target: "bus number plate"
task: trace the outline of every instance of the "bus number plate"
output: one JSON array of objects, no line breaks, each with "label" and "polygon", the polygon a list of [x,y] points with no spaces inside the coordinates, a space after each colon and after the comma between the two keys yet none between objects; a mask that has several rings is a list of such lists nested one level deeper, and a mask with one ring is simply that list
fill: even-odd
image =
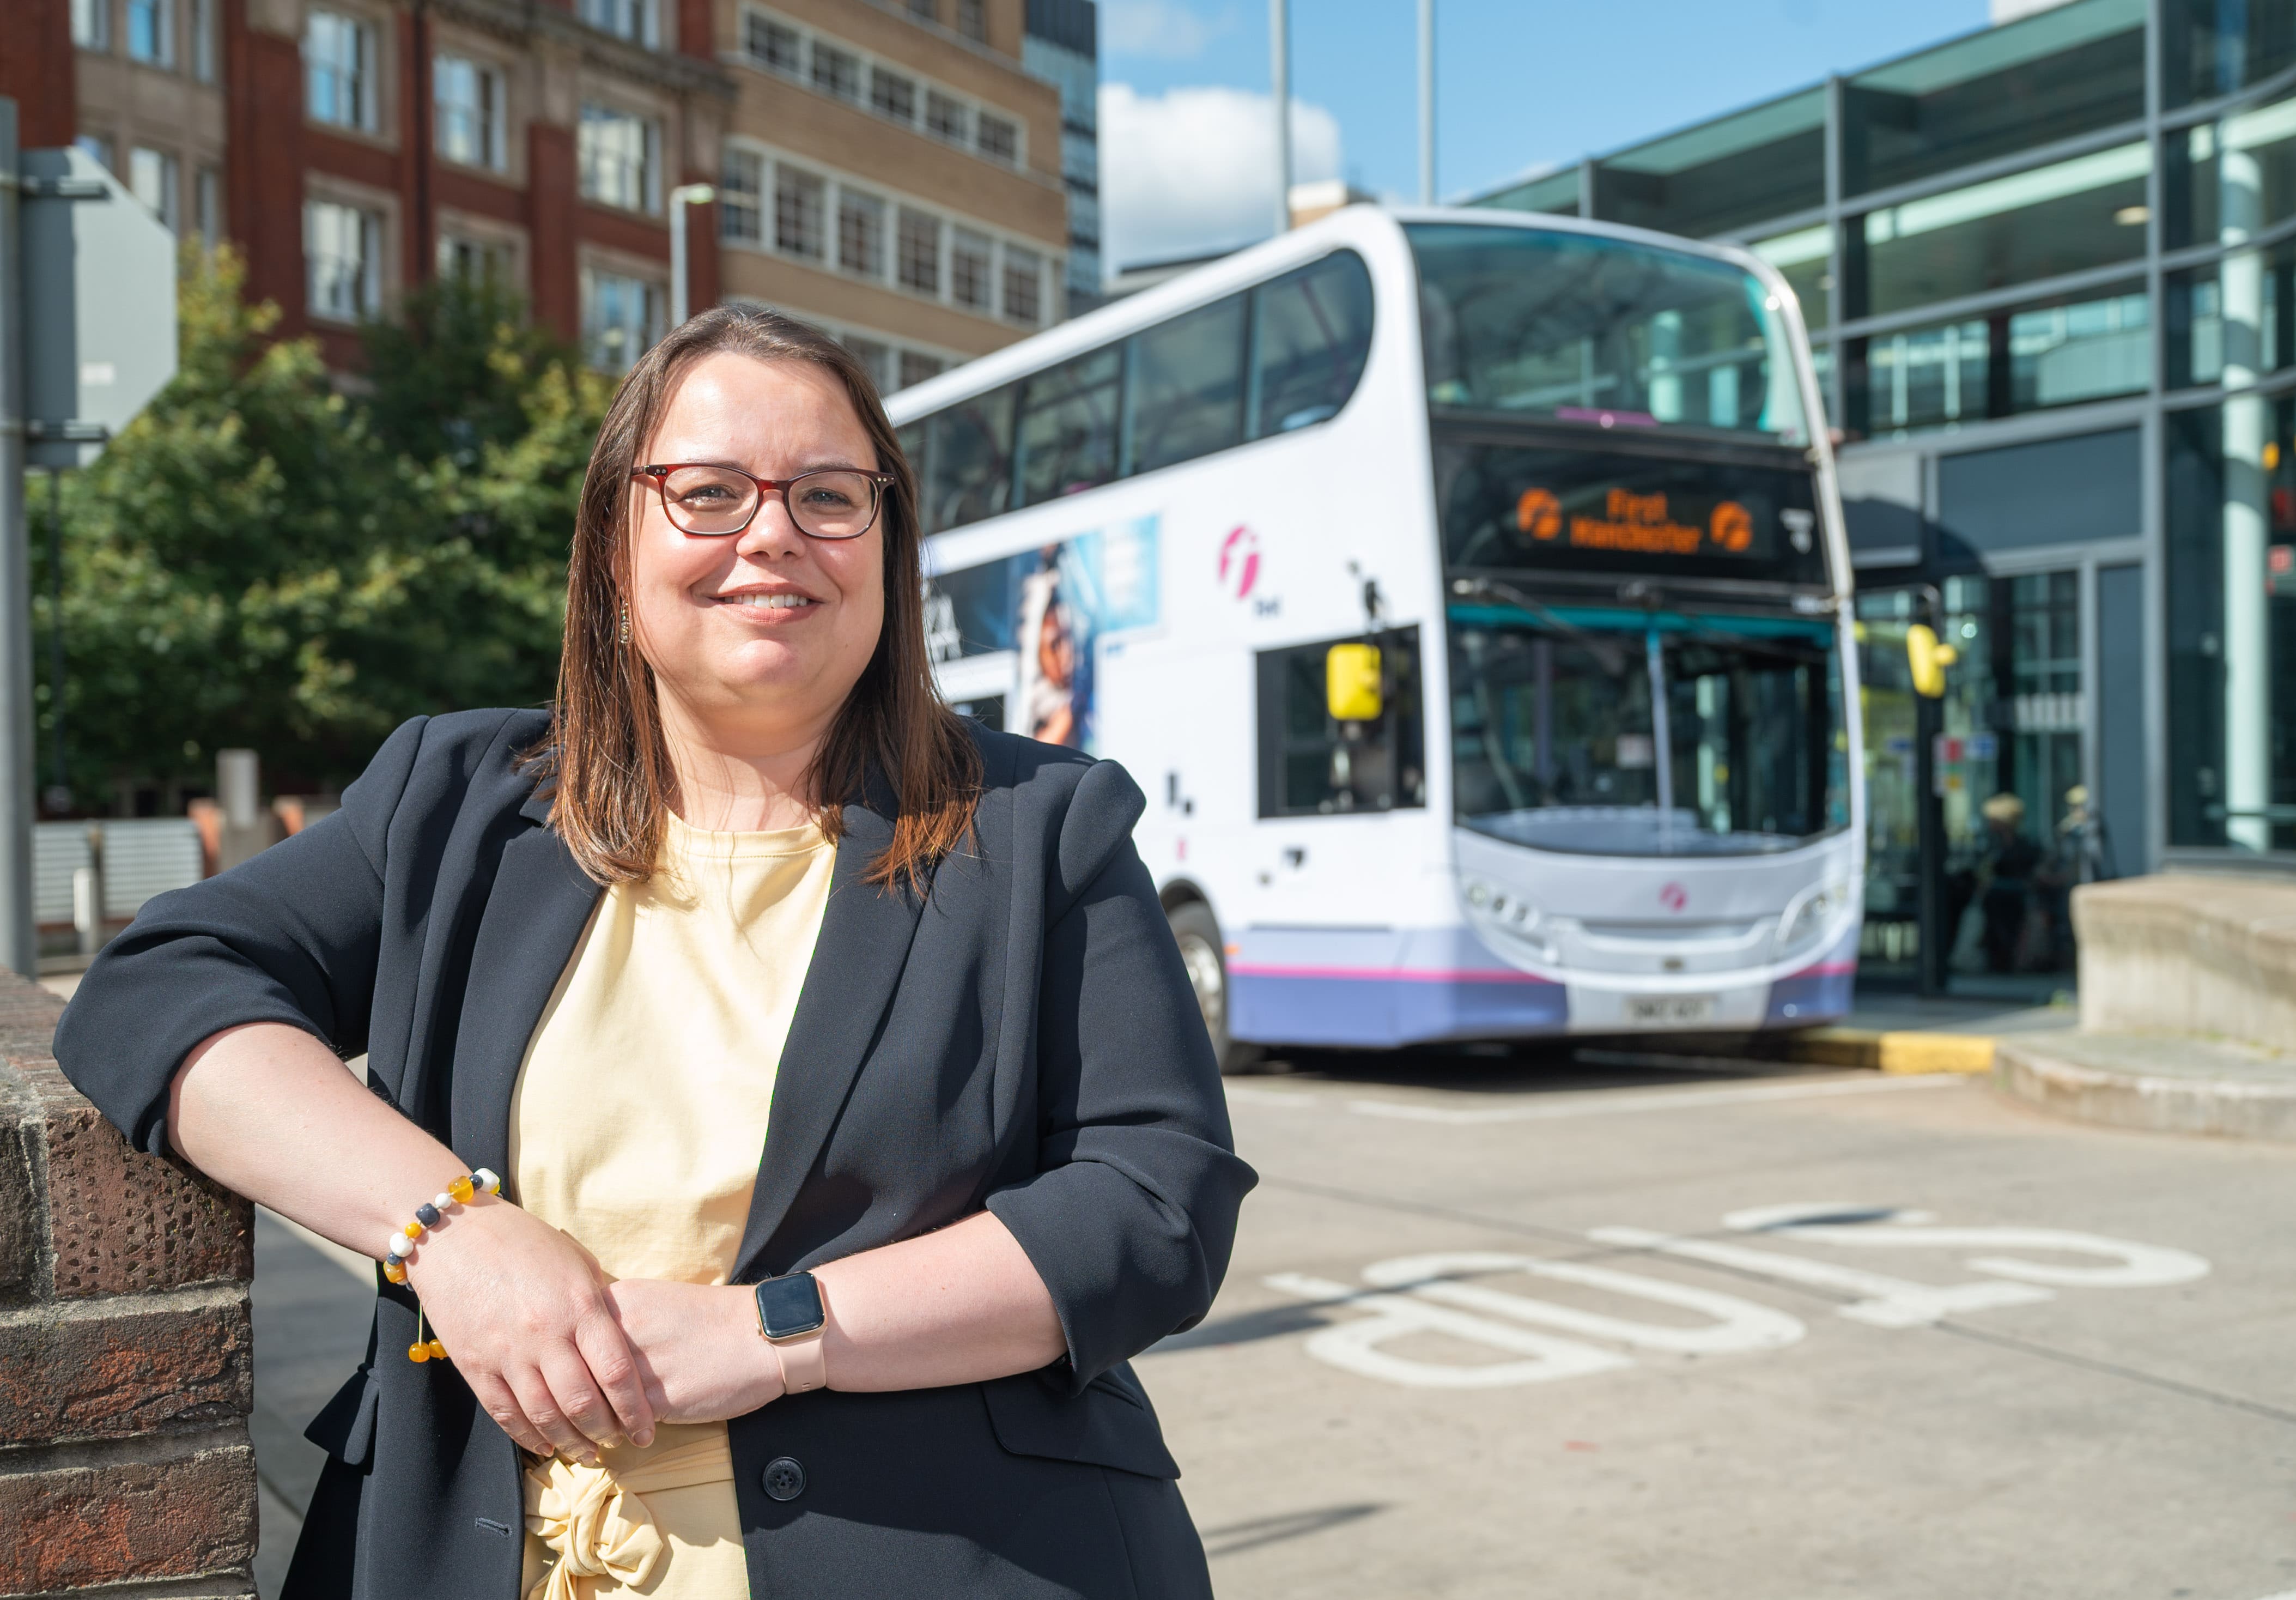
[{"label": "bus number plate", "polygon": [[1685,1027],[1704,1023],[1713,1020],[1718,998],[1710,995],[1626,996],[1624,1002],[1623,1020],[1628,1025],[1638,1027]]}]

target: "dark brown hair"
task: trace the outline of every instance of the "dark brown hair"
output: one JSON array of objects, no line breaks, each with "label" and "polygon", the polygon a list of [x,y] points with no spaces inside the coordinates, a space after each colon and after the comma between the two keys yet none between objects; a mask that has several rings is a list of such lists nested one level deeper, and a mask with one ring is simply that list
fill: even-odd
[{"label": "dark brown hair", "polygon": [[619,637],[631,574],[630,505],[634,472],[679,380],[701,357],[724,351],[768,362],[808,362],[840,379],[873,442],[881,470],[892,473],[878,521],[883,554],[884,619],[875,650],[824,740],[806,776],[819,825],[832,841],[843,834],[842,802],[870,797],[892,809],[893,837],[865,877],[921,889],[932,867],[969,833],[981,781],[980,755],[960,719],[940,700],[931,674],[924,632],[917,483],[866,369],[841,345],[809,324],[761,308],[724,305],[695,316],[650,349],[625,378],[605,416],[584,479],[571,553],[559,688],[551,731],[529,755],[530,767],[551,789],[551,820],[586,873],[600,882],[642,882],[653,872],[676,784],[658,708],[654,674],[634,644]]}]

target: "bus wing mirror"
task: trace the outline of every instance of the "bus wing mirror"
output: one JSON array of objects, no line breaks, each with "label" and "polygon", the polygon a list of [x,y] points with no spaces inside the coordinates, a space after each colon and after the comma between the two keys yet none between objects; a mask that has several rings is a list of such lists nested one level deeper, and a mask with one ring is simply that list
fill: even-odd
[{"label": "bus wing mirror", "polygon": [[1342,723],[1377,720],[1383,712],[1381,652],[1376,645],[1361,643],[1347,643],[1332,645],[1326,654],[1327,710],[1331,718]]},{"label": "bus wing mirror", "polygon": [[1913,686],[1918,695],[1934,699],[1943,696],[1946,685],[1946,669],[1958,661],[1958,652],[1953,645],[1940,642],[1931,627],[1916,623],[1907,627],[1906,643]]}]

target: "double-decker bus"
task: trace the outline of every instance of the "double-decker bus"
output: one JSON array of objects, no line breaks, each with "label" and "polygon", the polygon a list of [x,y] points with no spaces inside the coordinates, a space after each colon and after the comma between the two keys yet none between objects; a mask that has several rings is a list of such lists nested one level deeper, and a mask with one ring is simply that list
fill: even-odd
[{"label": "double-decker bus", "polygon": [[1799,1027],[1847,1011],[1860,915],[1864,801],[1849,574],[1830,445],[1800,310],[1779,275],[1745,251],[1575,219],[1358,206],[1193,271],[901,392],[889,403],[922,479],[931,641],[943,693],[992,725],[1121,759],[1150,800],[1136,833],[1224,1062],[1270,1044],[1372,1046],[1560,1033]]}]

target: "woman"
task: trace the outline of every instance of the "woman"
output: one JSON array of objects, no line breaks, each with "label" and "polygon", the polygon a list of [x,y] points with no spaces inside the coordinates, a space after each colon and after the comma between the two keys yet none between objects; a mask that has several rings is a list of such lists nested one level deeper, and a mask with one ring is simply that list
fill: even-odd
[{"label": "woman", "polygon": [[[842,349],[797,322],[727,308],[692,320],[640,361],[609,411],[585,483],[572,554],[560,698],[554,712],[468,711],[403,726],[327,819],[227,874],[154,901],[89,969],[56,1038],[64,1070],[132,1137],[384,1264],[367,1361],[308,1432],[329,1453],[286,1588],[290,1596],[907,1596],[1208,1595],[1205,1563],[1130,1355],[1205,1314],[1252,1173],[1234,1156],[1211,1052],[1151,883],[1128,838],[1144,801],[1119,767],[964,724],[937,701],[924,652],[915,483],[866,376]],[[341,1065],[366,1052],[365,1088]]]}]

